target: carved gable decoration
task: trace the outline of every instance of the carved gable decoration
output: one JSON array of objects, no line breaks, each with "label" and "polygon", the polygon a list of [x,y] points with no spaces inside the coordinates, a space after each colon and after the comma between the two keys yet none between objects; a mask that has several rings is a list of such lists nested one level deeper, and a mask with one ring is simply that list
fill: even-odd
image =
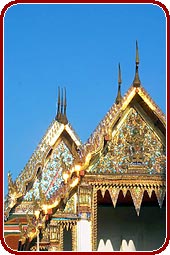
[{"label": "carved gable decoration", "polygon": [[46,163],[45,163],[40,175],[37,178],[31,190],[24,196],[24,200],[29,201],[33,200],[32,199],[33,194],[34,195],[35,199],[40,199],[40,191],[42,191],[45,195],[47,199],[48,199],[54,195],[54,194],[63,183],[63,179],[62,174],[63,170],[67,169],[72,165],[73,161],[73,157],[70,151],[66,145],[62,140],[53,150]]},{"label": "carved gable decoration", "polygon": [[131,108],[126,118],[123,123],[116,132],[112,134],[112,139],[108,142],[107,153],[101,155],[98,161],[93,166],[90,170],[90,172],[98,174],[114,174],[135,173],[158,174],[165,174],[165,166],[166,162],[165,153],[165,149],[161,141],[157,135],[134,108]]}]

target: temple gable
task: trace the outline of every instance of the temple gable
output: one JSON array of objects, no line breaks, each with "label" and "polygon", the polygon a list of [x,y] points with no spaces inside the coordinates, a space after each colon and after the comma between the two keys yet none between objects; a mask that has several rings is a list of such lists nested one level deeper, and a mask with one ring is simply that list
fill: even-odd
[{"label": "temple gable", "polygon": [[138,111],[133,108],[131,108],[125,116],[123,122],[121,119],[120,121],[112,132],[112,136],[105,149],[103,155],[99,157],[99,159],[89,170],[90,173],[97,174],[125,174],[129,173],[150,174],[148,175],[157,174],[165,174],[165,148],[161,140],[157,134],[142,117]]}]

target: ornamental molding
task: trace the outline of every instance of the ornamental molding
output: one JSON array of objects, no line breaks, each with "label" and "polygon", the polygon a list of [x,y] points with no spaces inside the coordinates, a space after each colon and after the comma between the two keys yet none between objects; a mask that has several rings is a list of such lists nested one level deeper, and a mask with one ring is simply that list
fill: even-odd
[{"label": "ornamental molding", "polygon": [[154,191],[157,198],[158,203],[161,209],[165,197],[166,191],[166,190],[165,186],[161,185],[151,185],[145,186],[138,184],[131,186],[133,185],[129,185],[111,186],[107,186],[104,184],[102,185],[94,186],[93,190],[97,193],[100,189],[103,199],[105,195],[105,193],[108,189],[113,205],[115,209],[116,205],[120,191],[122,191],[124,198],[125,198],[128,191],[130,192],[134,205],[137,214],[139,217],[142,202],[144,193],[145,191],[147,192],[149,197],[151,198],[152,194],[153,190]]}]

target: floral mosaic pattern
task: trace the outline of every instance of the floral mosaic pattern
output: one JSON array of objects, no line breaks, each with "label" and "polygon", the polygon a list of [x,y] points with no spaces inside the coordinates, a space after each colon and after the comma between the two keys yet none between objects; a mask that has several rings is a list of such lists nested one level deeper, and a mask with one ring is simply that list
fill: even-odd
[{"label": "floral mosaic pattern", "polygon": [[165,173],[166,158],[165,157],[165,149],[163,145],[158,137],[151,128],[144,120],[136,110],[132,108],[127,117],[125,121],[114,136],[112,138],[108,145],[107,154],[103,155],[99,159],[89,171],[98,174],[102,173],[109,174],[122,174],[127,172],[129,167],[136,165],[143,166],[148,174]]},{"label": "floral mosaic pattern", "polygon": [[37,200],[40,198],[39,195],[40,188],[44,194],[45,194],[47,199],[48,199],[53,196],[53,195],[63,183],[62,171],[63,171],[66,166],[67,170],[72,165],[73,159],[73,157],[71,153],[65,143],[62,141],[52,152],[49,158],[49,159],[42,170],[42,171],[41,175],[37,178],[31,190],[25,195],[24,200],[29,201],[33,200],[32,199],[32,194]]}]

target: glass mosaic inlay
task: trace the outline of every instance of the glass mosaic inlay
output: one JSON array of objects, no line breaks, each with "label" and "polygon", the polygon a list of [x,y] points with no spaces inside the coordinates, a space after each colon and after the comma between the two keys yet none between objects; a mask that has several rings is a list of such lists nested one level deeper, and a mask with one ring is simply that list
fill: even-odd
[{"label": "glass mosaic inlay", "polygon": [[165,173],[166,160],[165,155],[165,149],[161,141],[155,133],[151,128],[144,120],[136,110],[132,108],[129,113],[125,121],[112,138],[108,145],[107,152],[103,155],[98,160],[89,171],[98,174],[102,173],[109,174],[118,174],[127,173],[129,167],[134,166],[139,166],[144,168],[147,174]]},{"label": "glass mosaic inlay", "polygon": [[62,171],[65,166],[68,170],[72,164],[73,160],[73,157],[70,151],[64,142],[62,141],[52,152],[42,171],[41,176],[36,179],[32,188],[29,192],[25,195],[24,200],[29,201],[31,201],[33,193],[35,197],[38,201],[39,197],[39,190],[41,184],[42,193],[43,192],[44,192],[46,196],[47,200],[48,199],[53,196],[53,195],[58,189],[62,184],[63,182]]}]

